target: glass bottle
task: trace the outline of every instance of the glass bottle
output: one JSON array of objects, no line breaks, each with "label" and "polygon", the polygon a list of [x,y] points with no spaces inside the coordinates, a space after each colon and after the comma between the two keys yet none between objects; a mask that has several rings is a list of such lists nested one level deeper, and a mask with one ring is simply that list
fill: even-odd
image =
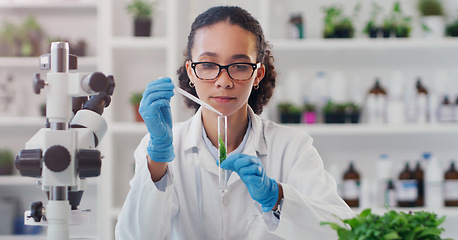
[{"label": "glass bottle", "polygon": [[447,95],[445,95],[442,100],[441,105],[440,103],[438,117],[440,122],[449,122],[453,121],[454,115],[453,111],[453,107]]},{"label": "glass bottle", "polygon": [[422,84],[421,79],[422,78],[417,78],[416,87],[417,92],[416,97],[417,120],[418,123],[423,123],[427,122],[428,108],[428,92],[424,85]]},{"label": "glass bottle", "polygon": [[343,176],[342,193],[342,197],[345,202],[351,207],[359,207],[360,189],[360,181],[361,181],[359,172],[354,168],[354,166],[353,162],[350,162],[349,167],[345,172]]},{"label": "glass bottle", "polygon": [[366,106],[366,110],[368,114],[368,119],[366,120],[370,123],[383,123],[385,122],[386,114],[386,104],[387,94],[386,90],[382,87],[378,78],[377,77],[373,86],[369,91],[367,98]]},{"label": "glass bottle", "polygon": [[396,191],[395,186],[393,182],[394,181],[390,179],[388,182],[387,187],[385,193],[385,205],[388,207],[392,208],[397,206],[396,201]]},{"label": "glass bottle", "polygon": [[412,207],[416,206],[418,195],[418,187],[417,182],[414,177],[412,172],[409,167],[409,163],[407,161],[403,170],[399,175],[399,177],[396,188],[397,203],[398,207]]},{"label": "glass bottle", "polygon": [[450,168],[445,172],[444,177],[444,202],[445,206],[458,206],[458,171],[456,170],[454,162],[452,161],[450,165]]},{"label": "glass bottle", "polygon": [[418,187],[418,191],[417,206],[421,207],[424,206],[424,172],[419,161],[416,163],[416,167],[413,173],[414,177],[417,181]]}]

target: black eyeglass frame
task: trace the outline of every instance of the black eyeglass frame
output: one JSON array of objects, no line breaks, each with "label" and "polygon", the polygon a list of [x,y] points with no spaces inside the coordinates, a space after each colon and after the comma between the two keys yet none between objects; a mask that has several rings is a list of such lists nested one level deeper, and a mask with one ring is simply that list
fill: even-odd
[{"label": "black eyeglass frame", "polygon": [[[253,75],[255,70],[261,67],[261,62],[256,63],[240,62],[233,63],[226,65],[222,65],[212,62],[207,62],[203,61],[205,62],[191,62],[191,68],[193,69],[196,76],[198,78],[205,81],[209,81],[214,80],[220,76],[222,69],[225,69],[228,74],[230,78],[236,81],[246,81],[250,79]],[[236,79],[231,76],[229,72],[229,67],[238,64],[245,64],[250,65],[253,69],[253,70],[250,76],[246,79],[240,80],[242,79]],[[196,65],[201,64],[206,64],[204,63],[210,64],[214,64],[218,66],[219,67],[219,71],[215,78],[207,79],[199,77],[196,71]]]}]

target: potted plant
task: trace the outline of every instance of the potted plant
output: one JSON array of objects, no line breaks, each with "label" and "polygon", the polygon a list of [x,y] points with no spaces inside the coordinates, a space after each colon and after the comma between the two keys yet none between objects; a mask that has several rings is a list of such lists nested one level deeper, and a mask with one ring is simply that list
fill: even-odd
[{"label": "potted plant", "polygon": [[338,5],[332,5],[328,7],[322,7],[325,14],[323,36],[325,38],[352,38],[354,33],[353,19],[357,16],[360,8],[360,4],[357,4],[354,10],[352,18],[344,15],[343,14],[343,10],[342,6]]},{"label": "potted plant", "polygon": [[303,107],[302,120],[303,123],[311,124],[316,123],[316,108],[315,104],[309,103],[305,103]]},{"label": "potted plant", "polygon": [[130,98],[130,102],[133,107],[135,115],[135,120],[138,122],[143,122],[143,119],[139,113],[138,110],[142,97],[142,93],[140,92],[135,92],[133,93],[132,93]]},{"label": "potted plant", "polygon": [[322,110],[323,114],[324,122],[327,123],[335,123],[336,121],[336,104],[330,100],[329,100],[323,108]]},{"label": "potted plant", "polygon": [[349,102],[351,103],[347,103],[346,110],[346,122],[355,123],[359,123],[359,121],[361,113],[361,107],[355,103],[353,102]]},{"label": "potted plant", "polygon": [[451,23],[447,25],[446,30],[446,34],[447,36],[456,37],[458,36],[458,19],[457,19]]},{"label": "potted plant", "polygon": [[397,24],[395,29],[395,33],[396,37],[401,38],[405,38],[410,36],[411,28],[412,30],[411,21],[411,17],[402,17],[398,23]]},{"label": "potted plant", "polygon": [[418,9],[420,13],[421,17],[421,21],[423,30],[423,36],[429,38],[436,38],[443,37],[445,33],[445,28],[444,11],[441,0],[418,0]]},{"label": "potted plant", "polygon": [[302,111],[300,107],[296,106],[293,105],[289,110],[289,117],[288,122],[291,123],[300,123],[301,121],[301,115]]},{"label": "potted plant", "polygon": [[342,13],[342,8],[341,6],[337,6],[331,5],[332,6],[322,8],[325,14],[324,22],[323,37],[326,38],[334,38],[335,36],[335,26],[338,20]]},{"label": "potted plant", "polygon": [[[365,209],[359,214],[352,218],[346,219],[340,219],[340,223],[330,222],[321,222],[320,225],[328,225],[337,232],[338,238],[340,240],[369,239],[391,240],[402,239],[420,240],[433,239],[441,240],[440,234],[445,230],[439,226],[445,221],[445,216],[440,218],[435,213],[431,213],[426,211],[411,212],[407,213],[401,211],[399,212],[391,210],[382,215],[373,214],[370,209]],[[339,224],[343,222],[343,226]]]},{"label": "potted plant", "polygon": [[371,16],[367,23],[366,24],[364,29],[363,32],[369,36],[371,38],[377,38],[380,28],[377,24],[377,17],[381,10],[381,8],[377,3],[373,2],[372,7]]},{"label": "potted plant", "polygon": [[0,149],[0,175],[11,175],[13,170],[14,160],[14,156],[11,150],[7,149]]},{"label": "potted plant", "polygon": [[134,20],[134,36],[151,36],[151,32],[152,18],[154,11],[154,3],[147,0],[134,0],[129,4],[128,4],[126,8],[129,13],[133,16]]},{"label": "potted plant", "polygon": [[21,36],[23,39],[21,51],[23,56],[40,56],[42,53],[42,49],[44,37],[44,33],[41,27],[34,16],[28,16],[26,20],[25,20],[20,28]]},{"label": "potted plant", "polygon": [[301,109],[293,104],[289,102],[278,103],[277,107],[279,111],[281,124],[282,123],[300,123],[301,115]]},{"label": "potted plant", "polygon": [[334,34],[336,38],[352,38],[354,35],[354,28],[352,19],[348,17],[344,17],[337,22],[335,26],[335,30]]},{"label": "potted plant", "polygon": [[384,18],[383,23],[381,29],[383,38],[389,38],[393,35],[395,34],[396,25],[395,16],[392,14],[390,14]]},{"label": "potted plant", "polygon": [[334,122],[335,123],[345,123],[346,121],[346,112],[347,104],[345,103],[337,103],[339,104],[335,104]]},{"label": "potted plant", "polygon": [[404,15],[401,9],[400,1],[396,1],[393,6],[391,12],[384,18],[383,23],[381,28],[382,32],[382,36],[385,38],[394,37],[392,36],[399,37],[409,37],[412,28],[411,23],[411,17]]}]

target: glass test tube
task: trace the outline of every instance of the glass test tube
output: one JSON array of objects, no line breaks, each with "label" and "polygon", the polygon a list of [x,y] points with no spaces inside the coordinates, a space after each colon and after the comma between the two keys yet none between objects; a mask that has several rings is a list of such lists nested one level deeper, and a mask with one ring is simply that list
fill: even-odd
[{"label": "glass test tube", "polygon": [[[227,148],[226,150],[227,142],[227,116],[218,116],[218,166],[226,159],[227,155]],[[222,193],[227,192],[228,171],[220,167],[219,168],[219,188]]]}]

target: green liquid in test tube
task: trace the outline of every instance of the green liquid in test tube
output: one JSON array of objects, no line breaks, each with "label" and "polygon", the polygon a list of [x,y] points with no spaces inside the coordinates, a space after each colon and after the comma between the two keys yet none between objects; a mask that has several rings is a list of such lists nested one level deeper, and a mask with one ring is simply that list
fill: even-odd
[{"label": "green liquid in test tube", "polygon": [[[226,159],[227,155],[227,148],[226,150],[227,142],[227,116],[218,116],[218,157],[219,161],[218,162],[218,166]],[[227,192],[228,171],[220,167],[219,168],[219,188],[222,193]]]}]

